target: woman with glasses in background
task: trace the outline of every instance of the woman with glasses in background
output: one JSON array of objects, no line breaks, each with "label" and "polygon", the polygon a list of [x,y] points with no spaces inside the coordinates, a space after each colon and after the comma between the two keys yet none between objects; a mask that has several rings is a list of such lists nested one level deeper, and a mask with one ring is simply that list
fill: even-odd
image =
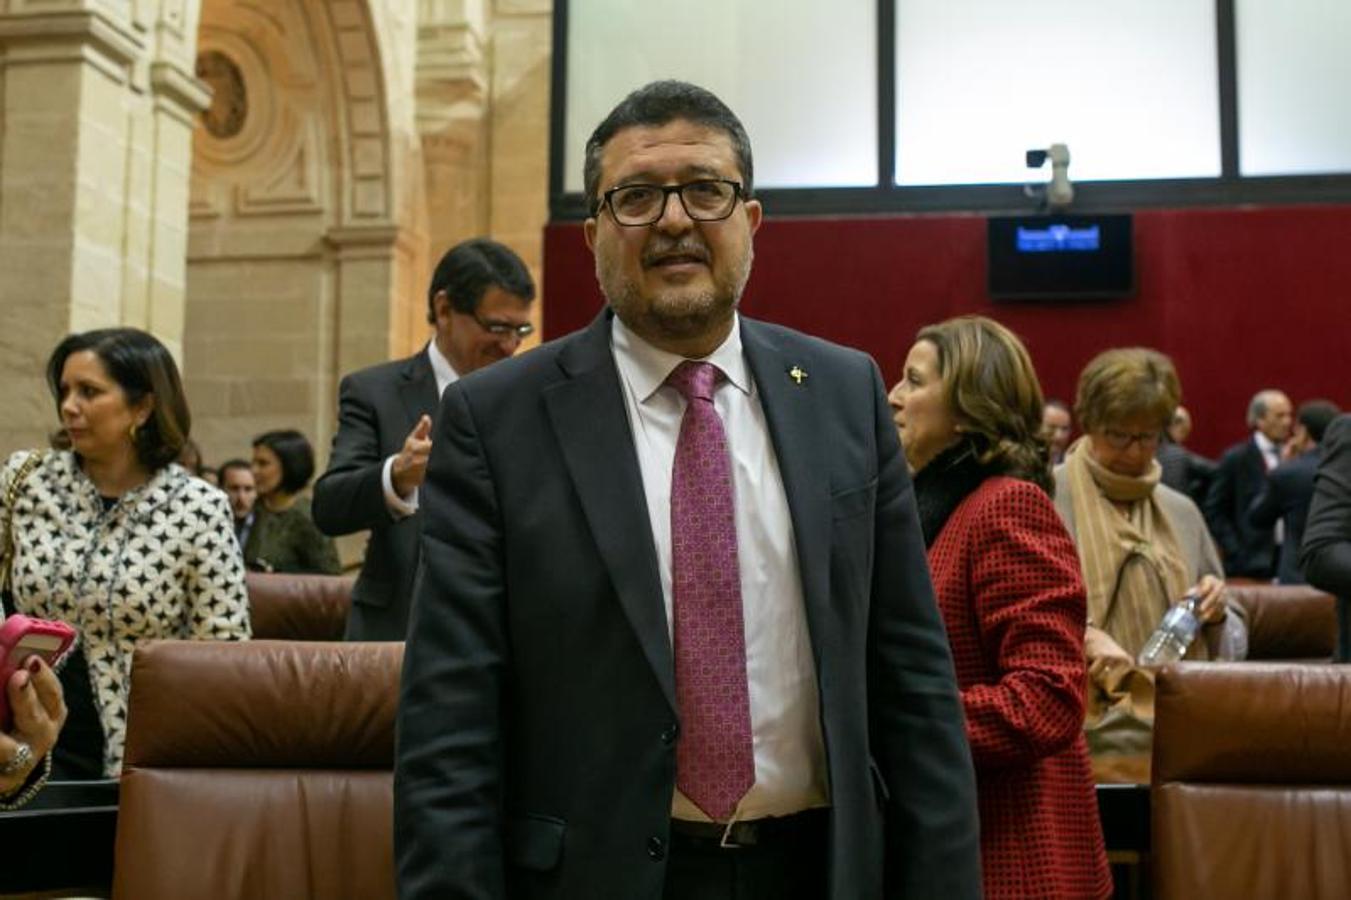
[{"label": "woman with glasses in background", "polygon": [[1079,378],[1074,414],[1084,432],[1055,471],[1057,507],[1077,546],[1088,597],[1088,625],[1085,644],[1090,676],[1100,678],[1108,669],[1131,667],[1168,608],[1190,594],[1196,597],[1196,612],[1203,629],[1186,653],[1186,659],[1240,658],[1246,654],[1246,629],[1240,609],[1227,601],[1219,555],[1198,508],[1190,498],[1160,483],[1161,469],[1154,453],[1181,397],[1180,382],[1170,358],[1146,347],[1107,350],[1090,361]]}]

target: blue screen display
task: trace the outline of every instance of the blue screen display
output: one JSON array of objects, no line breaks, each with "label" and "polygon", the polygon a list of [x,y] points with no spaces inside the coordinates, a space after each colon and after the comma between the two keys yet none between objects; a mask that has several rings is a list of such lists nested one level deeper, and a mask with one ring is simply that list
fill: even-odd
[{"label": "blue screen display", "polygon": [[1096,225],[1075,228],[1065,224],[1052,224],[1042,228],[1016,227],[1016,248],[1019,253],[1090,252],[1100,250],[1100,227]]}]

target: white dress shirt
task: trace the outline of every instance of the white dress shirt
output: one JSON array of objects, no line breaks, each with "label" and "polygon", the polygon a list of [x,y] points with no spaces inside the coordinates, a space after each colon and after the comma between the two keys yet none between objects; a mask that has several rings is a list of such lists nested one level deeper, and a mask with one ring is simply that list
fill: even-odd
[{"label": "white dress shirt", "polygon": [[[406,497],[400,497],[395,490],[392,480],[392,466],[397,453],[386,459],[382,469],[382,486],[387,507],[395,518],[404,518],[418,512],[418,492],[416,488]],[[438,399],[448,386],[458,380],[459,376],[450,362],[441,352],[434,339],[428,342],[427,353],[435,377]]]},{"label": "white dress shirt", "polygon": [[[704,360],[713,364],[727,377],[717,388],[713,404],[722,420],[732,458],[737,541],[743,609],[750,711],[756,779],[733,815],[735,821],[787,815],[828,804],[818,691],[791,520],[783,483],[761,402],[742,350],[738,319],[725,342]],[[687,401],[664,381],[684,358],[652,347],[614,318],[612,330],[612,347],[639,463],[659,565],[669,638],[672,619],[672,572],[670,487],[677,439]],[[677,790],[671,813],[678,819],[706,821],[710,818]]]},{"label": "white dress shirt", "polygon": [[[1260,431],[1254,431],[1253,436],[1255,442],[1263,457],[1267,473],[1277,467],[1281,461],[1281,447]],[[1278,545],[1283,544],[1284,532],[1284,518],[1277,520],[1273,528],[1273,541]]]}]

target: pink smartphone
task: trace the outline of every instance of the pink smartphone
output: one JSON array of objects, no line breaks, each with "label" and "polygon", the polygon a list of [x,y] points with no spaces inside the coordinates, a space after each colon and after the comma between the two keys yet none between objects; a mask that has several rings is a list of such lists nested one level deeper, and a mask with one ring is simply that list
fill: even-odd
[{"label": "pink smartphone", "polygon": [[8,616],[0,628],[0,730],[7,732],[12,728],[12,719],[8,698],[8,683],[13,673],[33,655],[38,655],[51,667],[57,666],[73,645],[76,637],[76,630],[65,622],[36,619],[19,614]]}]

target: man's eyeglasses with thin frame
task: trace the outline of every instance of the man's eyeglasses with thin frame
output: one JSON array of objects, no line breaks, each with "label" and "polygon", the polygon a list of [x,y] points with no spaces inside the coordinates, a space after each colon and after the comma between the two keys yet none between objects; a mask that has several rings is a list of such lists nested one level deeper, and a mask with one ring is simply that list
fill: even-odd
[{"label": "man's eyeglasses with thin frame", "polygon": [[596,211],[596,216],[607,207],[617,224],[630,227],[650,226],[660,220],[664,214],[671,194],[676,194],[685,212],[692,221],[711,222],[725,220],[732,214],[738,200],[743,197],[742,183],[726,179],[701,179],[675,185],[629,184],[612,188],[604,193]]},{"label": "man's eyeglasses with thin frame", "polygon": [[478,325],[494,337],[502,338],[511,335],[523,340],[531,335],[534,331],[534,325],[530,323],[518,324],[480,318],[476,311],[471,316]]},{"label": "man's eyeglasses with thin frame", "polygon": [[1104,428],[1101,433],[1106,443],[1114,450],[1123,451],[1127,449],[1133,444],[1138,442],[1143,449],[1151,449],[1157,447],[1161,440],[1162,430],[1136,433],[1125,432],[1112,428]]}]

